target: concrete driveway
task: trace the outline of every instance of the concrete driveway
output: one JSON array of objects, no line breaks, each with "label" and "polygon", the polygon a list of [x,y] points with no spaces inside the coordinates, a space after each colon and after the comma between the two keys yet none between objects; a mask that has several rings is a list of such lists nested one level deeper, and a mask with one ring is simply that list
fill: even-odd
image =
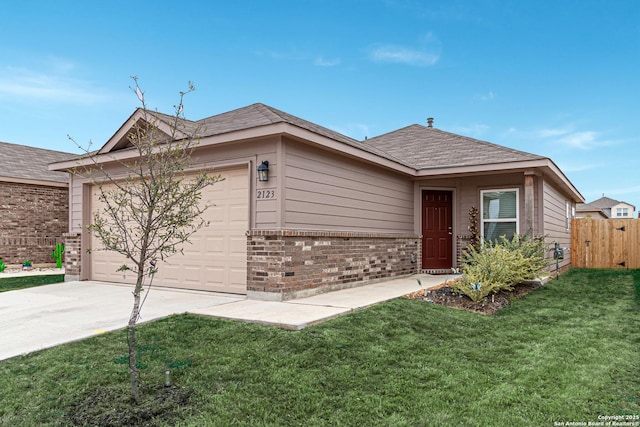
[{"label": "concrete driveway", "polygon": [[[130,285],[90,281],[76,281],[0,293],[0,360],[126,327],[133,302]],[[423,274],[379,282],[294,300],[280,302],[249,300],[245,297],[219,293],[192,291],[156,287],[152,289],[142,311],[141,322],[147,322],[174,314],[189,313],[261,324],[297,330],[350,313],[357,310],[425,288],[438,286],[458,276],[452,275],[434,276]]]},{"label": "concrete driveway", "polygon": [[[0,330],[2,334],[0,341],[0,360],[92,336],[126,327],[133,303],[131,286],[118,284],[88,281],[78,282],[76,281],[42,286],[16,291],[0,293]],[[156,287],[152,289],[142,311],[141,323],[171,315],[244,300],[244,296],[172,289]]]}]

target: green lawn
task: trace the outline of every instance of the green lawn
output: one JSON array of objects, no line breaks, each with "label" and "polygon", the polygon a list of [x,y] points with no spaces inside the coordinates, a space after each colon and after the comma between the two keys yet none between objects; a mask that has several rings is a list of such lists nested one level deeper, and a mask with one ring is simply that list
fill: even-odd
[{"label": "green lawn", "polygon": [[[176,316],[139,327],[142,381],[160,383],[169,367],[174,383],[194,391],[189,403],[180,409],[178,425],[191,426],[289,426],[449,426],[552,426],[557,422],[599,422],[598,416],[640,415],[640,270],[573,270],[490,318],[414,300],[398,299],[297,332],[189,315]],[[126,333],[120,331],[0,362],[0,425],[68,425],[65,415],[76,402],[97,390],[117,390],[127,394]]]},{"label": "green lawn", "polygon": [[4,277],[0,276],[0,293],[3,292],[28,288],[38,286],[49,284],[64,282],[64,274],[56,274],[52,275],[38,275],[30,276]]}]

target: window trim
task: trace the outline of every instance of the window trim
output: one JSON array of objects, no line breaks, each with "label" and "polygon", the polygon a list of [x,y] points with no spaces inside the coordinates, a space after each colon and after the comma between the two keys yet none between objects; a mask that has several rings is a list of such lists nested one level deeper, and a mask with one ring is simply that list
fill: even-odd
[{"label": "window trim", "polygon": [[[520,205],[519,188],[515,187],[516,188],[500,188],[481,190],[480,193],[480,231],[481,241],[485,242],[484,229],[485,222],[502,223],[511,223],[515,222],[515,234],[520,235]],[[484,217],[484,194],[493,192],[515,192],[516,200],[516,218],[508,218],[486,219]]]},{"label": "window trim", "polygon": [[616,210],[616,218],[628,218],[629,216],[629,208],[627,207],[617,207]]}]

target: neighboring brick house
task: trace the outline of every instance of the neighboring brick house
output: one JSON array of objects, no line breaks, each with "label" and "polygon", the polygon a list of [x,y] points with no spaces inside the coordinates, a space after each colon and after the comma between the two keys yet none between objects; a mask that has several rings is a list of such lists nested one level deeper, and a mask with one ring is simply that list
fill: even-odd
[{"label": "neighboring brick house", "polygon": [[63,172],[49,171],[48,164],[69,159],[77,155],[72,154],[8,143],[0,142],[0,256],[6,265],[21,264],[27,259],[36,264],[49,264],[55,262],[50,255],[56,243],[65,241],[63,236],[68,230],[68,174]]},{"label": "neighboring brick house", "polygon": [[620,201],[606,197],[605,198],[604,193],[602,197],[592,202],[580,204],[576,205],[576,217],[580,218],[589,217],[597,219],[613,219],[634,218],[635,206],[623,201]]},{"label": "neighboring brick house", "polygon": [[[194,122],[184,121],[184,128],[201,128],[199,147],[194,151],[194,168],[211,170],[225,179],[204,191],[201,198],[214,206],[204,213],[211,226],[198,231],[183,251],[159,266],[154,285],[245,294],[251,298],[283,300],[420,272],[450,272],[475,229],[480,236],[491,240],[501,235],[528,234],[547,236],[550,247],[556,241],[563,247],[571,247],[571,217],[576,204],[585,200],[551,159],[436,129],[430,119],[427,126],[413,125],[379,136],[359,141],[263,104],[255,104]],[[105,250],[84,230],[93,213],[102,207],[92,182],[77,176],[70,177],[70,229],[67,248],[77,257],[66,262],[68,278],[119,282],[132,280],[116,271],[123,263],[122,258]],[[91,166],[94,160],[107,170],[115,171],[121,162],[137,158],[127,136],[135,126],[144,126],[145,112],[137,109],[92,158],[61,162],[51,168],[66,172],[81,163]],[[158,130],[170,134],[169,116],[150,112]],[[571,252],[567,253],[560,267],[570,266]],[[269,177],[260,177],[259,170],[267,168]]]}]

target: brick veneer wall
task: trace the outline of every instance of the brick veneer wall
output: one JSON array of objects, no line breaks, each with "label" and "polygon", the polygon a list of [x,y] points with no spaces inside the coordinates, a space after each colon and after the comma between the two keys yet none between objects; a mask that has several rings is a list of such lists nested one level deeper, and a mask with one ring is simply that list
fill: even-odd
[{"label": "brick veneer wall", "polygon": [[63,234],[68,231],[68,188],[14,183],[0,182],[0,256],[6,264],[20,264],[27,259],[31,260],[34,264],[51,263],[55,262],[51,255],[56,243],[62,242]]},{"label": "brick veneer wall", "polygon": [[80,280],[81,268],[81,233],[64,233],[65,245],[65,254],[64,258],[65,276],[65,281],[73,281]]},{"label": "brick veneer wall", "polygon": [[458,235],[456,241],[456,251],[457,265],[460,266],[463,257],[466,249],[470,246],[472,237],[471,235]]},{"label": "brick veneer wall", "polygon": [[419,237],[414,235],[393,236],[365,233],[299,231],[272,231],[261,230],[248,232],[247,249],[247,289],[249,297],[276,300],[284,300],[311,295],[332,290],[356,286],[372,281],[415,274],[419,264]]}]

